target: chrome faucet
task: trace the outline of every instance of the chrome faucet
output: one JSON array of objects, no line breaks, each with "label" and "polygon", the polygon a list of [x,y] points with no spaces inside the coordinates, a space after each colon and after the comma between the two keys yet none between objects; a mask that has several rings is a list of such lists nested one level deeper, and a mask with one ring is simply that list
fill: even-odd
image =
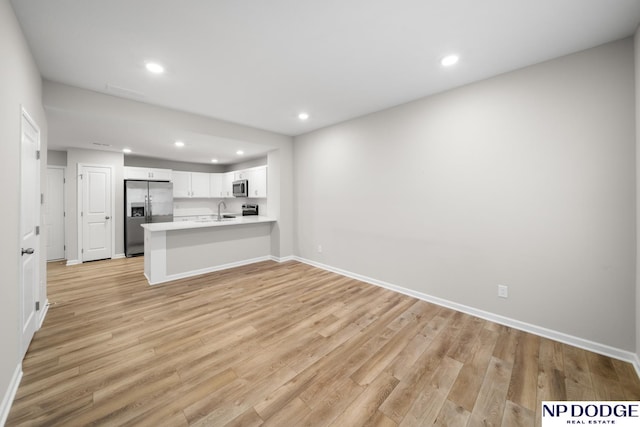
[{"label": "chrome faucet", "polygon": [[222,218],[220,210],[221,210],[221,205],[223,205],[225,210],[227,208],[226,205],[224,201],[220,201],[218,205],[218,210],[217,221],[222,221]]}]

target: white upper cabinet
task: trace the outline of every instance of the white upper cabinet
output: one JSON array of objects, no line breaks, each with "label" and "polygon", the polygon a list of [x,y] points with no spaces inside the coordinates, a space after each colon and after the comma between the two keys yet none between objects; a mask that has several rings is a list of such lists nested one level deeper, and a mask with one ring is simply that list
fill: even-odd
[{"label": "white upper cabinet", "polygon": [[171,179],[173,182],[173,192],[174,198],[229,198],[233,197],[233,192],[232,185],[234,180],[244,179],[248,180],[249,193],[248,198],[267,198],[267,165],[240,171],[234,171],[223,173],[205,173],[178,171],[173,171]]},{"label": "white upper cabinet", "polygon": [[210,180],[209,173],[205,173],[191,172],[191,197],[202,198],[206,198],[210,197]]},{"label": "white upper cabinet", "polygon": [[210,183],[210,197],[215,198],[220,198],[225,197],[223,194],[223,173],[209,173]]},{"label": "white upper cabinet", "polygon": [[234,176],[234,180],[243,180],[248,179],[249,171],[247,170],[241,170],[239,171],[235,171],[233,172]]},{"label": "white upper cabinet", "polygon": [[173,198],[186,198],[191,197],[191,173],[189,172],[173,171],[172,175],[173,187]]},{"label": "white upper cabinet", "polygon": [[140,167],[124,167],[124,179],[141,180],[172,181],[172,171],[168,169],[146,168]]},{"label": "white upper cabinet", "polygon": [[267,198],[267,166],[249,169],[243,172],[246,174],[246,178],[242,178],[248,180],[248,198]]},{"label": "white upper cabinet", "polygon": [[222,192],[223,196],[221,197],[233,197],[233,190],[232,186],[233,182],[235,179],[235,172],[228,172],[223,174],[222,175]]},{"label": "white upper cabinet", "polygon": [[173,171],[173,194],[174,198],[210,198],[210,189],[209,174],[207,173]]}]

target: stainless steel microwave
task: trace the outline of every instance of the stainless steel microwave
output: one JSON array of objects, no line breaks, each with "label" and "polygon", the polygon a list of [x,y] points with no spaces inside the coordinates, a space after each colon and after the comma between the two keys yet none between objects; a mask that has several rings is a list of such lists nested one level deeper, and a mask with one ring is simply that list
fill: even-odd
[{"label": "stainless steel microwave", "polygon": [[232,183],[233,195],[235,197],[248,197],[248,180],[244,179],[246,180],[241,180],[235,181]]}]

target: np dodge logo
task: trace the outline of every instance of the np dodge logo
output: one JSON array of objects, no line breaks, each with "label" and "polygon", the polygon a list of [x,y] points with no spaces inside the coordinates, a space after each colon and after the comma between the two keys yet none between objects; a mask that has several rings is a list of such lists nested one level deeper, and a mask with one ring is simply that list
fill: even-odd
[{"label": "np dodge logo", "polygon": [[619,427],[636,426],[640,426],[640,402],[636,401],[556,401],[554,402],[542,402],[542,427],[551,427],[573,425],[614,425]]}]

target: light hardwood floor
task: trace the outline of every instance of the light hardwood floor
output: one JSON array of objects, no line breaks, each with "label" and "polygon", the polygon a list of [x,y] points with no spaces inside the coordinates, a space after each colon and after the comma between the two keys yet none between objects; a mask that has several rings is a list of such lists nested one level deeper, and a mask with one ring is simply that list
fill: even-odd
[{"label": "light hardwood floor", "polygon": [[418,300],[296,262],[283,263],[267,262],[150,287],[142,274],[142,257],[90,263],[67,267],[59,263],[49,264],[49,295],[51,306],[42,329],[37,332],[24,361],[24,375],[6,425],[21,425],[276,426],[422,426],[430,424],[456,426],[539,426],[541,400],[640,400],[640,384],[632,365]]}]

